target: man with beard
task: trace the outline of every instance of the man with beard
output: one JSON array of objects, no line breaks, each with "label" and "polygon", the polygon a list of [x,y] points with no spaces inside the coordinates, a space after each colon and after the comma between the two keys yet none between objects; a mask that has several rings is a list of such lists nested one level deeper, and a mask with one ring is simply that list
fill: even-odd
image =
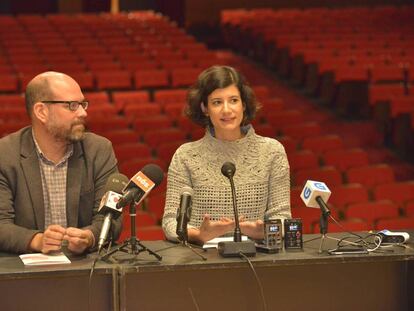
[{"label": "man with beard", "polygon": [[[25,94],[26,108],[31,120],[31,125],[0,139],[0,251],[19,253],[34,252],[48,253],[61,250],[62,244],[66,244],[69,251],[80,254],[94,247],[98,239],[103,217],[97,211],[100,200],[104,193],[104,187],[109,176],[118,171],[116,158],[109,140],[91,133],[85,133],[85,121],[88,104],[77,82],[65,74],[54,72],[45,72],[34,77],[27,86]],[[119,235],[121,227],[120,219],[111,225],[112,236],[115,240]]]}]

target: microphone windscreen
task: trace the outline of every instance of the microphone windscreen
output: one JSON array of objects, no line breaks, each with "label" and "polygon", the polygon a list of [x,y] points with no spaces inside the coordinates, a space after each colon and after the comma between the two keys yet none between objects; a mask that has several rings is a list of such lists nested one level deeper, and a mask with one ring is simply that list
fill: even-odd
[{"label": "microphone windscreen", "polygon": [[222,166],[221,170],[222,174],[228,178],[230,178],[234,176],[236,169],[235,164],[234,164],[231,162],[225,162]]},{"label": "microphone windscreen", "polygon": [[325,183],[317,181],[308,180],[305,185],[301,194],[301,197],[303,201],[307,207],[319,208],[319,204],[316,200],[317,197],[321,197],[325,203],[327,202],[331,194],[331,192]]},{"label": "microphone windscreen", "polygon": [[115,174],[110,175],[105,185],[105,193],[109,191],[117,192],[118,193],[122,193],[123,188],[126,186],[129,180],[128,177],[122,174],[118,173],[113,173]]},{"label": "microphone windscreen", "polygon": [[144,174],[155,184],[154,187],[156,187],[162,182],[164,174],[162,170],[158,165],[153,164],[149,164],[145,166],[144,166],[142,170],[140,171]]}]

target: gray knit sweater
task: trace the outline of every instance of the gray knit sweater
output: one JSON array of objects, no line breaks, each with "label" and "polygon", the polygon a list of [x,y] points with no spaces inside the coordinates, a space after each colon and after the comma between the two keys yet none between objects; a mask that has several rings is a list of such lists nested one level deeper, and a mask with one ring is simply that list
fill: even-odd
[{"label": "gray knit sweater", "polygon": [[221,167],[225,162],[230,161],[234,163],[236,167],[234,179],[239,217],[244,216],[246,220],[254,221],[266,217],[270,219],[279,218],[291,218],[290,205],[290,184],[289,165],[284,148],[277,140],[255,134],[253,127],[248,126],[246,136],[236,141],[225,141],[217,139],[207,130],[205,136],[200,140],[184,144],[178,148],[173,157],[168,172],[166,202],[163,219],[163,229],[168,239],[176,241],[176,213],[179,206],[181,189],[186,185],[194,189],[191,220],[188,225],[199,228],[202,222],[204,214],[209,214],[212,220],[219,220],[223,217],[234,219],[231,190],[229,181],[221,172]]}]

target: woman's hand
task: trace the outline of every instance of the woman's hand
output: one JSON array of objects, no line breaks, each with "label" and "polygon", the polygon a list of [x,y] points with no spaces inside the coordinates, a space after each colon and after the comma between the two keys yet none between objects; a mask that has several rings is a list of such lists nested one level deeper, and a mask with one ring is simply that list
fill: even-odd
[{"label": "woman's hand", "polygon": [[256,240],[260,240],[264,238],[264,224],[262,220],[250,221],[244,221],[242,216],[239,221],[240,223],[240,227],[242,234]]},{"label": "woman's hand", "polygon": [[188,231],[189,241],[195,242],[199,244],[203,244],[207,241],[220,236],[234,229],[234,221],[228,218],[223,217],[218,221],[213,221],[210,219],[210,215],[206,214],[200,227],[200,229],[193,228],[189,228]]}]

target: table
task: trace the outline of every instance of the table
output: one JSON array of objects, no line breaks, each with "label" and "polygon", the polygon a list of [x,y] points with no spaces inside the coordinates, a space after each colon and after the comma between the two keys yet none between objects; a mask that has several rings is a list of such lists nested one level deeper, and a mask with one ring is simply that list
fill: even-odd
[{"label": "table", "polygon": [[[46,267],[24,267],[17,255],[0,254],[0,310],[215,310],[263,310],[263,304],[258,283],[247,261],[237,258],[220,258],[214,249],[203,253],[208,259],[204,262],[188,248],[165,241],[142,241],[144,245],[163,256],[162,262],[146,252],[139,253],[134,261],[115,264],[98,262],[93,276],[90,291],[88,283],[89,273],[94,255],[72,259],[72,264]],[[318,253],[319,240],[304,243],[304,250],[269,254],[258,253],[256,257],[250,258],[262,286],[268,310],[414,310],[414,245],[409,243],[408,248],[394,247],[394,252],[363,255],[334,256]],[[333,248],[333,241],[329,240],[324,248]],[[305,242],[314,236],[305,236]]]},{"label": "table", "polygon": [[[319,241],[305,243],[305,250],[297,252],[283,252],[276,254],[259,254],[251,260],[262,285],[268,310],[414,310],[414,305],[412,295],[414,287],[414,251],[411,247],[407,249],[397,247],[393,253],[380,254],[335,256],[318,253]],[[161,250],[169,246],[168,242],[147,243],[154,250],[158,250],[163,257],[162,263],[142,264],[125,267],[120,271],[120,310],[263,310],[263,305],[258,284],[246,261],[238,258],[219,258],[215,249],[205,253],[208,260],[204,262],[183,246]],[[142,255],[142,261],[149,260],[148,256]],[[332,240],[325,247],[334,247]]]},{"label": "table", "polygon": [[14,310],[56,310],[60,311],[87,310],[113,310],[117,308],[118,301],[113,299],[117,297],[117,281],[118,267],[101,262],[97,263],[91,282],[91,286],[89,288],[89,274],[93,261],[92,257],[71,258],[72,264],[58,265],[25,267],[17,255],[0,254],[0,309],[5,311]]}]

